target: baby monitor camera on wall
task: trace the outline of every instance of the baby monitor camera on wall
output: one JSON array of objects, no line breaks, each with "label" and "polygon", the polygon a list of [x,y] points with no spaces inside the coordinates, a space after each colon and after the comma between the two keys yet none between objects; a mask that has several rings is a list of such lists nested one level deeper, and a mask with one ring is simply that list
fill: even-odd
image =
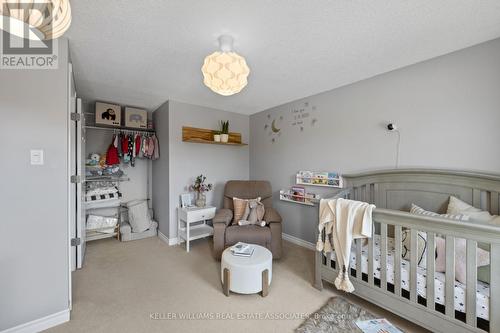
[{"label": "baby monitor camera on wall", "polygon": [[397,130],[397,126],[393,123],[389,123],[387,126],[387,129],[390,131],[395,131]]},{"label": "baby monitor camera on wall", "polygon": [[104,125],[113,126],[121,126],[121,107],[118,105],[111,104],[99,102],[96,102],[95,123]]},{"label": "baby monitor camera on wall", "polygon": [[128,127],[135,128],[139,128],[143,129],[147,128],[147,111],[145,110],[130,107],[126,107],[125,110],[125,126]]}]

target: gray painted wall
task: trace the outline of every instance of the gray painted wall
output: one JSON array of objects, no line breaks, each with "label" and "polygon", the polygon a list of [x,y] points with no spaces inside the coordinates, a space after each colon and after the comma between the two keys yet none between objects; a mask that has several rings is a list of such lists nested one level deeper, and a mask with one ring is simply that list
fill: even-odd
[{"label": "gray painted wall", "polygon": [[[161,211],[159,217],[160,231],[171,239],[177,237],[177,216],[176,209],[179,205],[179,195],[188,192],[188,187],[197,175],[202,174],[206,175],[209,182],[215,184],[215,189],[207,194],[207,203],[220,207],[222,203],[223,188],[226,181],[233,179],[249,179],[249,151],[248,147],[209,145],[182,142],[182,127],[187,126],[218,129],[220,120],[230,120],[230,131],[242,133],[243,142],[249,142],[249,116],[174,101],[170,101],[154,112],[155,125],[161,141],[162,154],[159,161],[153,162],[153,193],[155,212],[161,206],[168,202],[169,215],[165,217],[164,211],[165,207],[161,207]],[[167,156],[164,148],[168,142],[168,166],[164,160]],[[169,190],[162,188],[167,183]],[[170,180],[165,180],[166,176]]]},{"label": "gray painted wall", "polygon": [[159,231],[168,237],[169,233],[169,187],[169,109],[168,111],[169,102],[167,101],[154,112],[153,113],[153,119],[160,148],[160,158],[152,162],[152,190],[153,196],[152,200],[155,218],[155,219],[159,224]]},{"label": "gray painted wall", "polygon": [[[67,163],[68,143],[68,99],[67,74],[68,47],[67,40],[59,39],[59,70],[0,70],[0,140],[4,143],[0,167],[1,180],[0,193],[0,331],[68,309],[68,293],[69,283],[67,207],[68,203]],[[45,166],[30,166],[30,149],[43,149],[45,154]]]},{"label": "gray painted wall", "polygon": [[[395,167],[397,134],[387,132],[384,127],[389,120],[397,123],[401,131],[401,143],[400,166],[417,166],[462,169],[473,169],[496,172],[500,171],[500,155],[495,148],[500,140],[500,61],[500,38],[493,41],[378,76],[344,87],[285,104],[251,116],[250,121],[250,179],[269,179],[275,192],[275,206],[284,217],[284,233],[313,243],[317,220],[317,209],[291,203],[279,202],[279,188],[287,188],[295,182],[295,175],[298,170],[339,171],[344,173],[362,170]],[[304,120],[303,131],[297,126],[293,126],[294,119],[292,111],[302,109],[311,115]],[[277,127],[281,129],[281,135],[273,134],[269,128],[274,118]],[[333,191],[308,186],[309,190],[327,195]],[[311,119],[318,119],[312,126]]]}]

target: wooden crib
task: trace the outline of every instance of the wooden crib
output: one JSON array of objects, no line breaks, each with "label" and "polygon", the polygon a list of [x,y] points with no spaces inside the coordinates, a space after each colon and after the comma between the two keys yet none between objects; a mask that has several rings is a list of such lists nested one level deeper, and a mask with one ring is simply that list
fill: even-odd
[{"label": "wooden crib", "polygon": [[[375,204],[377,208],[373,212],[374,230],[372,238],[365,245],[361,239],[353,244],[350,278],[355,288],[354,294],[434,332],[500,332],[500,226],[470,221],[466,222],[407,213],[412,203],[432,212],[445,213],[450,195],[454,196],[494,215],[499,215],[500,176],[470,172],[418,169],[380,171],[344,176],[347,188],[336,196]],[[417,264],[417,237],[419,231],[427,233],[427,249],[434,249],[438,235],[445,238],[446,262],[446,273],[435,272],[435,251],[427,251],[424,272]],[[315,270],[315,288],[322,289],[323,280],[333,283],[338,273],[334,252],[327,255],[316,251]],[[489,244],[490,258],[490,281],[489,286],[477,280],[476,255],[477,243]],[[455,238],[466,239],[466,284],[457,286],[455,280]],[[411,245],[409,262],[401,258],[403,229],[410,229]],[[388,244],[392,244],[394,249],[391,256],[388,251]],[[438,292],[443,292],[444,298],[437,298]],[[458,296],[464,299],[456,303]],[[463,305],[463,311],[456,308]],[[403,274],[407,277],[406,281],[402,279]]]}]

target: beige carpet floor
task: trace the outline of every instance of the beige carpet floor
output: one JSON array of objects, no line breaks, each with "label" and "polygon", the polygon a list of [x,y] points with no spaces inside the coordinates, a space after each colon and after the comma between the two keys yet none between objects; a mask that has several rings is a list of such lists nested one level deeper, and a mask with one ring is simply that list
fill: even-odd
[{"label": "beige carpet floor", "polygon": [[[222,295],[220,279],[220,264],[211,257],[211,239],[193,241],[191,253],[186,253],[183,246],[169,246],[156,237],[143,240],[122,243],[112,239],[97,241],[88,244],[84,268],[73,274],[73,308],[70,322],[51,329],[50,332],[244,332],[292,332],[304,319],[300,317],[314,312],[337,292],[327,283],[323,292],[312,287],[313,271],[313,252],[284,241],[284,258],[273,262],[273,278],[269,294],[265,299],[258,295],[241,295],[233,294],[229,297]],[[425,330],[351,295],[350,300],[365,307],[377,316],[385,317],[407,332],[425,332]]]}]

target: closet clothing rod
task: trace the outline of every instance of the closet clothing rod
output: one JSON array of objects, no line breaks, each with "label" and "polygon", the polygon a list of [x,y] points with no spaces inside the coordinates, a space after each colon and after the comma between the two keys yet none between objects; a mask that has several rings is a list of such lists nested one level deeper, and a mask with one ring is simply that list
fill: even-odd
[{"label": "closet clothing rod", "polygon": [[92,129],[103,130],[119,132],[136,133],[155,133],[155,129],[139,129],[127,128],[117,127],[115,128],[111,127],[91,126],[84,126],[84,128],[88,129]]}]

